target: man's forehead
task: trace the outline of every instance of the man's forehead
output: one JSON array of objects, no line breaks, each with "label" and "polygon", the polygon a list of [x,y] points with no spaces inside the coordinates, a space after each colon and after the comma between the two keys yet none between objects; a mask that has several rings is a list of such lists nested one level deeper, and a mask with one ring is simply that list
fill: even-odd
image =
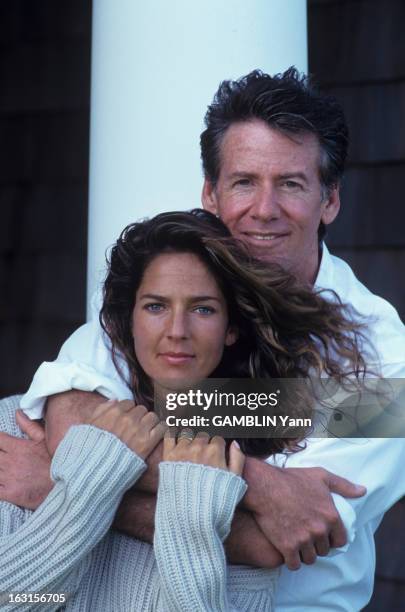
[{"label": "man's forehead", "polygon": [[262,120],[255,119],[250,121],[234,122],[226,130],[221,140],[219,153],[220,171],[225,161],[234,164],[239,160],[256,162],[265,157],[275,161],[280,160],[287,161],[293,165],[294,161],[301,161],[311,156],[318,164],[320,159],[320,144],[317,136],[310,131],[287,132],[268,125]]}]

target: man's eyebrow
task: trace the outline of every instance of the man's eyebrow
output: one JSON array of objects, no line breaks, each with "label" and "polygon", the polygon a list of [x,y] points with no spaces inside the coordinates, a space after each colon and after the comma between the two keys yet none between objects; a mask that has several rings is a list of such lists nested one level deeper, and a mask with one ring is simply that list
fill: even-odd
[{"label": "man's eyebrow", "polygon": [[283,173],[278,175],[278,179],[280,180],[296,179],[296,178],[300,179],[306,183],[308,183],[308,179],[305,173],[299,171],[295,172]]},{"label": "man's eyebrow", "polygon": [[253,178],[257,175],[256,174],[252,172],[242,171],[233,171],[229,176],[230,179],[239,178]]}]

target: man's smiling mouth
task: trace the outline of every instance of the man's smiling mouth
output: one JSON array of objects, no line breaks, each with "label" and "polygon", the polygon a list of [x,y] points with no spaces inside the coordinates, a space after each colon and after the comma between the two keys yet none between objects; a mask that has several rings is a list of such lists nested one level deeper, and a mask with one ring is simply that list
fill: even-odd
[{"label": "man's smiling mouth", "polygon": [[286,233],[282,233],[260,232],[242,232],[245,237],[256,239],[254,240],[267,241],[272,241],[278,238],[282,238],[288,235]]}]

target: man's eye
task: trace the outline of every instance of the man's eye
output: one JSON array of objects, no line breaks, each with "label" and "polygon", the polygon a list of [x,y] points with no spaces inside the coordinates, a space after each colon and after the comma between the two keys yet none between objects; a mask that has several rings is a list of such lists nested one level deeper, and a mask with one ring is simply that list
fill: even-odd
[{"label": "man's eye", "polygon": [[283,186],[284,186],[289,189],[301,189],[301,185],[298,182],[290,180],[286,180],[285,182],[284,180]]},{"label": "man's eye", "polygon": [[145,304],[144,309],[150,312],[159,312],[164,309],[164,305],[159,303],[148,303],[150,304]]},{"label": "man's eye", "polygon": [[250,179],[246,178],[241,178],[243,179],[239,179],[234,182],[234,186],[242,187],[246,186],[250,186],[251,182]]},{"label": "man's eye", "polygon": [[209,315],[215,312],[214,308],[206,306],[197,306],[194,310],[200,314],[207,315]]}]

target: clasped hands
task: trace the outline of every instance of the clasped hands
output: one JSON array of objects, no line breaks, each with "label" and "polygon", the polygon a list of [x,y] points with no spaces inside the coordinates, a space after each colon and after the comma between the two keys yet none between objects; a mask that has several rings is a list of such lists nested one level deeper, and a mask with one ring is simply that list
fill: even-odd
[{"label": "clasped hands", "polygon": [[245,459],[237,444],[233,443],[230,448],[229,459],[226,459],[225,442],[223,438],[216,436],[212,438],[207,434],[202,432],[195,436],[191,436],[179,434],[177,438],[159,418],[154,412],[148,412],[144,406],[135,404],[129,400],[119,401],[112,400],[101,404],[95,409],[89,424],[105,430],[115,435],[142,459],[146,459],[163,439],[163,461],[186,461],[231,471],[238,475],[242,474]]},{"label": "clasped hands", "polygon": [[[51,455],[48,451],[45,428],[37,422],[31,420],[19,409],[16,414],[16,423],[29,439],[20,439],[0,431],[0,499],[28,509],[35,510],[47,496],[53,486],[50,474]],[[148,412],[144,406],[136,406],[131,400],[117,401],[111,400],[98,405],[92,413],[83,422],[103,429],[115,435],[132,450],[143,459],[147,458],[163,438],[167,428],[153,412]],[[163,443],[163,461],[188,461],[228,470],[225,454],[225,441],[217,436],[211,439],[208,434],[200,433],[192,440],[186,437],[167,435]],[[232,445],[229,460],[229,469],[240,475],[243,471],[244,457],[236,445]]]},{"label": "clasped hands", "polygon": [[[331,547],[343,546],[346,542],[345,530],[330,493],[335,492],[346,497],[360,497],[366,490],[321,468],[276,468],[256,459],[247,457],[243,474],[249,488],[243,502],[245,512],[237,512],[227,544],[227,553],[233,563],[249,563],[271,567],[285,563],[289,569],[298,569],[301,562],[312,564],[318,556],[325,556]],[[49,474],[51,460],[43,427],[17,411],[16,422],[29,439],[19,439],[0,432],[0,499],[35,511],[53,487]],[[79,420],[75,414],[74,423],[86,423],[103,428],[118,436],[122,441],[144,459],[157,453],[166,428],[153,413],[126,400],[122,402],[103,402]],[[219,437],[210,438],[202,433],[192,440],[182,437],[177,440],[167,434],[163,444],[163,460],[178,461],[190,461],[230,470],[241,475],[245,458],[236,445],[231,445],[228,462],[225,457],[225,442]],[[156,465],[152,461],[147,472],[156,471]],[[254,549],[261,548],[257,555]],[[254,550],[249,554],[250,546]]]}]

